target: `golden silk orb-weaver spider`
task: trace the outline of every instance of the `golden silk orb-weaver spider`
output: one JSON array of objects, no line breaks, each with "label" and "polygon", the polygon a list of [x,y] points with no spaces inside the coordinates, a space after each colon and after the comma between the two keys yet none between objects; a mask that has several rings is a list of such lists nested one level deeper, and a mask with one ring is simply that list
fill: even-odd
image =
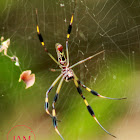
[{"label": "golden silk orb-weaver spider", "polygon": [[[37,8],[36,11],[36,25],[38,37],[44,49],[51,58],[60,68],[61,73],[52,84],[46,93],[45,103],[45,107],[46,113],[50,115],[53,121],[53,125],[58,135],[64,140],[64,139],[60,133],[57,128],[57,121],[55,108],[55,104],[58,98],[59,93],[62,85],[63,81],[70,82],[68,81],[73,80],[78,92],[82,98],[86,106],[88,111],[93,118],[94,118],[97,123],[105,132],[114,137],[116,137],[115,136],[108,132],[99,122],[95,116],[95,114],[93,110],[86,100],[85,96],[83,96],[80,86],[84,88],[89,92],[96,96],[103,98],[105,98],[114,100],[118,100],[127,99],[125,98],[114,98],[106,97],[101,95],[95,91],[85,86],[77,77],[72,69],[74,67],[88,60],[89,60],[98,55],[104,53],[104,50],[97,53],[85,59],[78,62],[71,66],[69,66],[69,58],[68,43],[70,35],[72,29],[72,25],[74,17],[74,13],[76,5],[76,1],[75,3],[74,10],[72,14],[68,28],[66,40],[66,58],[63,50],[63,46],[59,43],[56,43],[55,46],[57,54],[58,60],[58,62],[47,49],[43,40],[43,38],[40,32],[39,26],[38,23]],[[52,105],[52,115],[49,111],[48,95],[52,89],[56,84],[60,79],[56,92]]]}]

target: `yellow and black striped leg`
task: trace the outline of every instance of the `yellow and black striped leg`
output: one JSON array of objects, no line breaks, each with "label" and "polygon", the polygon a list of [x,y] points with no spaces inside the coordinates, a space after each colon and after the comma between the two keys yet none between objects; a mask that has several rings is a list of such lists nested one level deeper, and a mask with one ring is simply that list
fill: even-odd
[{"label": "yellow and black striped leg", "polygon": [[76,6],[76,0],[75,1],[75,3],[73,12],[71,17],[69,27],[68,25],[67,38],[67,42],[70,37],[70,34],[72,29],[72,25],[74,17],[74,14]]},{"label": "yellow and black striped leg", "polygon": [[72,29],[72,25],[74,16],[74,12],[71,17],[69,27],[68,25],[67,38],[67,42],[70,37],[70,34]]},{"label": "yellow and black striped leg", "polygon": [[78,92],[84,101],[85,105],[86,105],[87,109],[91,115],[100,126],[105,132],[112,136],[116,138],[116,136],[115,136],[110,133],[105,129],[103,127],[99,122],[95,116],[95,114],[93,110],[89,104],[88,103],[85,97],[83,96],[82,91],[80,88],[78,83],[76,79],[77,79],[75,76],[74,81],[74,82]]},{"label": "yellow and black striped leg", "polygon": [[45,104],[45,109],[47,114],[49,114],[52,118],[52,116],[49,111],[48,108],[49,108],[48,95],[52,89],[56,84],[59,80],[61,78],[62,74],[60,74],[57,78],[52,84],[49,89],[48,89],[46,93]]},{"label": "yellow and black striped leg", "polygon": [[43,40],[43,38],[40,32],[38,23],[37,12],[37,8],[36,10],[36,27],[37,33],[39,40],[40,41],[42,46],[43,46],[44,49],[54,62],[55,62],[59,65],[60,65],[54,57],[50,54],[45,46],[45,44]]},{"label": "yellow and black striped leg", "polygon": [[90,88],[87,87],[83,84],[82,84],[80,80],[77,80],[78,84],[82,86],[84,88],[89,92],[90,92],[94,95],[99,97],[113,100],[117,100],[128,99],[126,97],[120,98],[116,98],[106,97],[101,95],[95,91],[90,89]]},{"label": "yellow and black striped leg", "polygon": [[70,23],[68,27],[67,36],[66,44],[66,48],[67,62],[68,67],[69,65],[69,57],[68,46],[68,42],[72,28],[73,19],[74,15],[74,13],[73,13],[71,18]]},{"label": "yellow and black striped leg", "polygon": [[56,117],[55,104],[58,98],[59,93],[63,82],[64,81],[64,77],[63,77],[60,82],[57,88],[56,92],[52,105],[52,115],[53,121],[53,125],[55,129],[55,130],[57,133],[62,139],[63,140],[64,140],[64,139],[60,133],[57,128],[57,121]]},{"label": "yellow and black striped leg", "polygon": [[68,67],[69,65],[69,58],[68,45],[68,41],[70,37],[70,34],[72,30],[72,26],[73,22],[75,9],[76,5],[76,0],[75,0],[75,4],[73,12],[71,17],[69,27],[68,25],[67,36],[66,44],[66,48],[67,62]]}]

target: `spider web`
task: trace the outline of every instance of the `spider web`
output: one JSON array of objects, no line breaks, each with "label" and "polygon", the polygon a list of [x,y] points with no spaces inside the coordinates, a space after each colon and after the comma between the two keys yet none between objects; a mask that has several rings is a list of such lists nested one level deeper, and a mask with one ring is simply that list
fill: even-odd
[{"label": "spider web", "polygon": [[[139,85],[137,84],[140,78],[139,66],[140,52],[140,4],[139,0],[77,0],[72,31],[69,41],[69,45],[70,65],[71,65],[100,51],[105,49],[105,53],[98,56],[78,66],[73,69],[76,74],[85,85],[105,96],[114,97],[127,97],[128,99],[124,101],[115,101],[102,99],[95,97],[83,89],[83,92],[90,105],[92,106],[97,118],[102,125],[106,129],[111,133],[117,136],[121,140],[128,139],[138,139],[140,135],[138,131],[140,129],[137,125],[139,122],[138,116],[140,116],[139,105]],[[59,74],[59,72],[50,72],[51,68],[58,68],[56,64],[51,59],[41,47],[37,37],[35,17],[35,8],[38,8],[38,17],[40,29],[47,47],[50,53],[57,58],[55,50],[55,43],[59,42],[65,47],[67,30],[74,6],[74,0],[59,0],[55,1],[51,0],[33,0],[1,0],[0,4],[1,8],[0,20],[0,35],[11,39],[11,43],[8,52],[9,55],[15,55],[19,58],[21,71],[31,69],[36,75],[36,82],[34,86],[26,90],[24,83],[18,83],[19,76],[21,72],[19,68],[15,66],[13,62],[1,55],[0,56],[0,118],[1,122],[0,133],[0,139],[6,139],[7,134],[11,128],[17,125],[25,125],[31,127],[35,133],[36,139],[41,140],[51,139],[52,140],[60,139],[54,130],[52,123],[52,119],[45,113],[44,106],[45,93],[55,79]],[[58,129],[66,140],[72,139],[77,140],[90,140],[113,139],[104,132],[100,128],[89,114],[72,81],[68,83],[64,82],[60,94],[59,99],[56,104],[56,108],[57,118],[62,121],[58,123]],[[49,97],[50,111],[57,85],[51,92]]]}]

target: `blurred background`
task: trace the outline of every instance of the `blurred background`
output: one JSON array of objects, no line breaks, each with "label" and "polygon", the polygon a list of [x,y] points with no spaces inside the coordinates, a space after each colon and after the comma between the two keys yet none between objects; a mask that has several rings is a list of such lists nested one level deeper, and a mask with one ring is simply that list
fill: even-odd
[{"label": "blurred background", "polygon": [[[140,57],[140,4],[139,0],[78,0],[75,11],[73,27],[69,42],[70,65],[75,63],[104,49],[106,54],[102,54],[78,66],[73,69],[76,74],[83,83],[90,88],[105,96],[117,98],[122,97],[127,97],[126,100],[117,101],[98,98],[94,96],[83,88],[83,93],[92,107],[98,120],[103,126],[106,129],[120,140],[129,140],[131,139],[138,140],[140,136],[139,129],[140,131],[140,93],[139,83],[140,81],[140,65],[139,61]],[[74,0],[0,0],[0,36],[4,36],[5,39],[10,38],[11,42],[7,53],[11,56],[15,55],[19,58],[21,69],[15,65],[10,59],[0,54],[0,139],[5,140],[7,135],[11,128],[17,125],[25,125],[29,127],[34,131],[37,140],[58,140],[62,139],[56,133],[53,127],[51,118],[46,113],[44,107],[45,93],[60,72],[51,72],[49,68],[59,68],[51,59],[42,48],[38,39],[36,31],[35,8],[38,8],[38,17],[40,29],[47,47],[50,53],[57,58],[55,50],[55,43],[59,42],[65,47],[67,30],[74,7]],[[87,110],[83,101],[79,95],[74,85],[73,81],[68,83],[64,82],[56,106],[57,118],[62,121],[58,123],[58,128],[65,140],[113,140],[113,138],[104,132],[96,123]],[[23,82],[19,83],[18,80],[22,70],[31,70],[36,76],[36,81],[33,87],[26,89]],[[49,95],[50,109],[56,90],[56,86]]]}]

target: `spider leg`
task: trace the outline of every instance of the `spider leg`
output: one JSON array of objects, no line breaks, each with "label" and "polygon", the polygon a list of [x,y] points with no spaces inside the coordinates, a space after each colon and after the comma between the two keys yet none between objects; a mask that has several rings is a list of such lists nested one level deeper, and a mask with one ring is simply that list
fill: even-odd
[{"label": "spider leg", "polygon": [[74,82],[78,92],[84,101],[85,105],[86,105],[87,109],[91,115],[102,129],[107,133],[112,136],[116,138],[117,137],[113,135],[106,130],[99,122],[95,116],[95,114],[93,110],[89,104],[88,103],[85,97],[83,96],[82,91],[79,86],[78,82],[77,81],[75,76],[74,78]]},{"label": "spider leg", "polygon": [[95,91],[87,87],[83,84],[81,82],[74,73],[75,77],[75,78],[79,85],[80,85],[84,88],[89,92],[90,92],[94,95],[99,97],[113,100],[117,100],[128,99],[126,97],[122,98],[116,98],[106,97],[101,95]]},{"label": "spider leg", "polygon": [[60,133],[57,128],[57,121],[56,117],[55,104],[58,98],[59,93],[62,86],[63,80],[64,82],[64,77],[62,77],[61,81],[60,81],[58,86],[56,92],[52,105],[53,110],[52,111],[53,125],[55,129],[55,130],[57,133],[62,139],[63,140],[64,140],[64,139]]},{"label": "spider leg", "polygon": [[56,69],[50,68],[49,70],[53,72],[58,72],[59,71],[60,73],[61,69]]},{"label": "spider leg", "polygon": [[49,111],[48,109],[49,107],[48,99],[48,95],[52,89],[56,84],[59,80],[61,78],[62,74],[60,74],[52,84],[48,90],[47,90],[46,94],[45,103],[45,107],[46,113],[50,115],[52,118],[52,116]]},{"label": "spider leg", "polygon": [[90,92],[94,95],[99,97],[113,100],[119,100],[128,99],[126,97],[120,98],[113,98],[100,95],[100,94],[93,90],[87,87],[83,84],[82,85],[81,81],[78,80],[78,83],[89,92]]},{"label": "spider leg", "polygon": [[68,45],[68,41],[70,37],[71,29],[72,31],[72,25],[74,17],[74,15],[76,4],[76,0],[75,1],[74,9],[70,20],[70,21],[67,32],[66,46],[66,50],[67,62],[67,66],[69,66],[69,58]]},{"label": "spider leg", "polygon": [[87,58],[76,63],[69,67],[72,68],[76,66],[85,62],[86,61],[91,59],[100,54],[105,52],[105,50],[101,51]]},{"label": "spider leg", "polygon": [[45,46],[45,44],[43,40],[43,38],[40,32],[38,22],[37,9],[36,10],[36,27],[39,40],[40,41],[42,46],[43,46],[44,49],[54,62],[58,64],[60,67],[60,65],[56,59],[50,54]]}]

